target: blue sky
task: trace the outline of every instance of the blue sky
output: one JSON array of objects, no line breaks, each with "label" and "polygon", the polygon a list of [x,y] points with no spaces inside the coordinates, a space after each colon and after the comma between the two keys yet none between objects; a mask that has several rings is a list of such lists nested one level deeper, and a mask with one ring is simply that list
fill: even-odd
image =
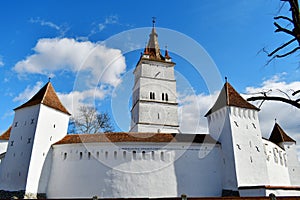
[{"label": "blue sky", "polygon": [[[281,4],[279,0],[235,0],[230,2],[226,0],[212,1],[208,0],[178,1],[153,1],[149,2],[133,1],[29,1],[0,1],[0,8],[0,69],[1,117],[0,131],[6,130],[13,118],[13,109],[28,99],[41,87],[48,81],[48,76],[52,77],[51,81],[65,104],[73,103],[72,109],[76,109],[76,105],[80,105],[93,102],[101,111],[106,111],[112,114],[112,118],[116,121],[116,130],[125,130],[130,126],[128,117],[130,106],[130,97],[125,97],[123,111],[124,115],[118,116],[118,109],[112,107],[120,104],[114,100],[114,93],[123,94],[130,93],[132,85],[132,71],[145,44],[148,40],[148,34],[140,35],[139,44],[134,43],[135,37],[130,38],[125,45],[132,47],[132,51],[126,53],[112,44],[104,42],[118,34],[128,31],[152,26],[152,16],[156,17],[156,26],[183,34],[202,46],[214,62],[222,79],[227,76],[231,84],[240,92],[244,94],[254,93],[272,87],[273,90],[280,89],[296,89],[299,85],[299,53],[281,60],[276,60],[267,66],[268,57],[263,53],[257,53],[264,47],[271,50],[289,39],[285,34],[274,33],[273,17],[278,13]],[[202,102],[200,106],[201,127],[205,128],[206,122],[202,117],[212,104],[217,92],[209,90],[203,77],[195,75],[193,67],[185,57],[172,52],[174,45],[166,42],[168,38],[158,31],[161,50],[167,45],[174,62],[176,62],[176,77],[181,80],[178,85],[178,90],[182,111],[181,118],[188,122],[187,113],[191,112],[196,99]],[[298,120],[287,119],[292,115],[300,117],[299,111],[280,104],[264,103],[261,113],[262,127],[263,134],[267,137],[276,117],[284,129],[299,140],[300,126]],[[95,53],[94,60],[85,60],[91,50]],[[287,5],[280,12],[284,15],[289,14]],[[275,108],[287,110],[279,115]],[[186,54],[192,54],[195,49],[186,49]],[[103,71],[105,63],[110,65],[109,70]],[[115,59],[120,58],[111,64],[110,58]],[[84,59],[85,64],[81,66]]]}]

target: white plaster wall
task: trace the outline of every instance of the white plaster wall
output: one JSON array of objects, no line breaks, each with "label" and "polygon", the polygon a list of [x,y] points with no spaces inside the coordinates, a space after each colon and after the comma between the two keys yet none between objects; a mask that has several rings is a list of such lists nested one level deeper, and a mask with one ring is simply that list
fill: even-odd
[{"label": "white plaster wall", "polygon": [[291,142],[286,142],[282,144],[286,152],[287,159],[287,163],[289,174],[291,185],[296,186],[300,186],[300,165],[297,154],[296,145],[295,143]]},{"label": "white plaster wall", "polygon": [[267,191],[266,189],[266,196],[268,196],[272,193],[276,195],[274,196],[295,196],[299,197],[300,195],[300,191],[298,190],[299,191],[295,190],[285,190],[283,189],[279,190],[281,189],[272,190],[268,189]]},{"label": "white plaster wall", "polygon": [[169,105],[150,103],[140,103],[139,106],[139,123],[147,123],[165,125],[169,125],[178,126],[178,116],[177,109],[178,109],[177,105]]},{"label": "white plaster wall", "polygon": [[152,125],[142,124],[137,124],[129,131],[132,132],[139,132],[156,133],[180,133],[178,127],[174,127],[161,125],[156,125],[150,124]]},{"label": "white plaster wall", "polygon": [[216,111],[207,116],[208,122],[209,133],[215,140],[220,142],[222,147],[221,164],[222,170],[221,168],[222,174],[222,181],[223,189],[229,190],[233,190],[237,191],[237,181],[235,167],[235,160],[233,152],[233,147],[231,131],[231,126],[228,113],[229,111],[227,107],[223,107],[223,108]]},{"label": "white plaster wall", "polygon": [[[170,80],[174,80],[174,68],[171,63],[155,62],[151,61],[146,63],[145,60],[141,67],[141,76],[146,77],[148,77],[152,78],[156,76],[156,78],[160,78]],[[161,72],[158,74],[156,73]]]},{"label": "white plaster wall", "polygon": [[34,137],[39,111],[40,105],[34,105],[36,106],[27,107],[22,109],[16,110],[14,118],[10,137],[7,150],[5,157],[2,162],[1,173],[0,189],[3,190],[12,191],[25,190],[28,171]]},{"label": "white plaster wall", "polygon": [[68,198],[77,197],[88,198],[96,195],[99,197],[122,198],[133,197],[173,197],[180,196],[183,192],[189,196],[220,196],[222,191],[219,158],[220,152],[219,146],[210,151],[209,146],[191,145],[183,143],[167,144],[142,144],[138,143],[116,144],[119,145],[100,143],[90,143],[88,144],[77,144],[57,145],[53,146],[53,161],[47,194],[47,198]]},{"label": "white plaster wall", "polygon": [[[148,100],[152,101],[151,99],[150,98],[150,92],[154,92],[155,94],[155,98],[153,101],[162,101],[160,102],[176,103],[177,101],[176,88],[176,83],[173,79],[173,81],[161,80],[163,79],[145,78],[141,77],[139,83],[140,90],[139,97],[142,100]],[[168,96],[168,101],[162,100],[162,93],[166,93]]]},{"label": "white plaster wall", "polygon": [[267,140],[264,140],[265,148],[265,154],[267,167],[269,179],[269,185],[274,186],[289,186],[290,184],[290,180],[287,165],[286,154],[284,150],[282,148],[275,144]]},{"label": "white plaster wall", "polygon": [[[56,142],[62,139],[66,135],[67,131],[68,123],[69,119],[69,115],[66,114],[46,106],[41,105],[36,130],[32,153],[28,173],[26,189],[26,193],[33,193],[33,194],[37,193],[40,180],[41,174],[45,160],[51,145]],[[45,194],[46,191],[38,191]]]},{"label": "white plaster wall", "polygon": [[257,111],[249,109],[234,107],[230,107],[230,117],[231,129],[233,137],[233,149],[235,157],[236,173],[237,175],[238,187],[245,186],[267,185],[269,182],[264,152],[264,147],[261,134]]},{"label": "white plaster wall", "polygon": [[8,144],[8,140],[0,140],[0,154],[5,153],[7,149]]}]

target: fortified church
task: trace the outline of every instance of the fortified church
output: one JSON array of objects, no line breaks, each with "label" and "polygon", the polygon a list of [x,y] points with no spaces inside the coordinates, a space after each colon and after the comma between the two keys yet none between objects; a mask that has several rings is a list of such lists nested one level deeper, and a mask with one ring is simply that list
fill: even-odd
[{"label": "fortified church", "polygon": [[259,109],[242,98],[230,83],[226,81],[215,103],[205,116],[208,122],[209,132],[205,134],[185,134],[179,132],[178,109],[174,71],[175,64],[166,50],[163,56],[160,50],[156,30],[153,26],[149,41],[137,63],[134,73],[135,78],[132,99],[132,114],[131,128],[129,132],[125,132],[98,134],[75,134],[67,135],[68,122],[70,114],[59,99],[50,81],[27,102],[14,109],[15,114],[12,126],[0,136],[0,189],[2,193],[20,194],[31,198],[40,196],[50,198],[90,198],[94,196],[101,198],[135,198],[144,197],[155,198],[180,197],[183,193],[189,197],[254,196],[267,196],[272,193],[278,196],[300,196],[300,167],[296,151],[296,141],[287,135],[276,122],[268,140],[262,137],[258,115]]}]

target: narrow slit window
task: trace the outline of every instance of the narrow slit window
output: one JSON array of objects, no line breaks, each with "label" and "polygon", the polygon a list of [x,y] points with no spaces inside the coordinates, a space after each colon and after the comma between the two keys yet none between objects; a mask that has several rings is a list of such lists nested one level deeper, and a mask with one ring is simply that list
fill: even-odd
[{"label": "narrow slit window", "polygon": [[114,159],[117,159],[117,151],[114,151]]},{"label": "narrow slit window", "polygon": [[165,100],[168,101],[168,94],[166,92],[165,96]]},{"label": "narrow slit window", "polygon": [[133,154],[133,158],[135,161],[137,157],[136,152],[137,151],[133,151],[132,154]]},{"label": "narrow slit window", "polygon": [[164,100],[164,93],[162,93],[162,100]]},{"label": "narrow slit window", "polygon": [[142,151],[142,157],[145,161],[146,157],[146,152],[144,151]]},{"label": "narrow slit window", "polygon": [[155,152],[153,151],[152,150],[151,155],[152,160],[156,159],[155,158]]},{"label": "narrow slit window", "polygon": [[79,158],[82,159],[83,155],[83,153],[81,151],[80,154]]},{"label": "narrow slit window", "polygon": [[164,152],[161,152],[161,159],[163,162],[165,158],[164,157]]},{"label": "narrow slit window", "polygon": [[88,152],[88,159],[92,158],[91,157],[91,152]]},{"label": "narrow slit window", "polygon": [[65,151],[64,155],[64,159],[65,161],[67,157],[67,153]]}]

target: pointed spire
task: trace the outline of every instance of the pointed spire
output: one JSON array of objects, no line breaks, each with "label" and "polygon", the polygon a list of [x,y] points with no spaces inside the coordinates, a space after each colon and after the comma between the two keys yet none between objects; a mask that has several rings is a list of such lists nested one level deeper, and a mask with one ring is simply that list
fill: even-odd
[{"label": "pointed spire", "polygon": [[296,141],[286,134],[283,130],[276,121],[275,124],[271,133],[270,138],[269,136],[269,141],[274,142],[272,143],[278,144],[282,142],[292,142],[296,143]]},{"label": "pointed spire", "polygon": [[243,108],[251,109],[255,110],[259,110],[260,109],[256,107],[245,100],[231,85],[226,79],[226,81],[215,103],[213,107],[209,110],[205,116],[205,117],[217,110],[218,110],[226,106],[233,106]]},{"label": "pointed spire", "polygon": [[163,56],[161,54],[159,45],[158,40],[158,35],[155,28],[156,19],[157,18],[153,17],[152,24],[153,25],[152,30],[149,36],[149,40],[147,45],[144,51],[144,52],[148,52],[150,56],[150,58],[160,60],[164,60]]},{"label": "pointed spire", "polygon": [[43,104],[47,106],[65,113],[69,115],[71,115],[63,105],[59,99],[50,81],[45,86],[38,91],[32,98],[25,103],[18,107],[13,110],[16,110],[27,107],[40,104]]},{"label": "pointed spire", "polygon": [[171,58],[168,53],[167,46],[165,48],[165,59],[170,60]]}]

